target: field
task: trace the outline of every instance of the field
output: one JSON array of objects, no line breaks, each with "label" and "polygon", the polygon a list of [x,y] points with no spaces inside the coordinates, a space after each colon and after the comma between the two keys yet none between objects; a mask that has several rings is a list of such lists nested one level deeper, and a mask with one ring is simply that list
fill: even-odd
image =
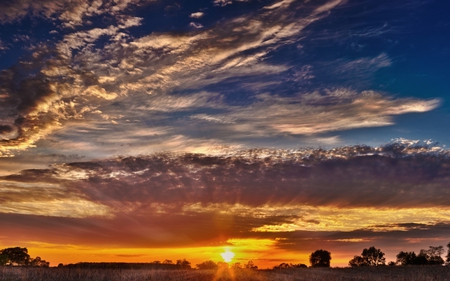
[{"label": "field", "polygon": [[266,270],[234,270],[228,269],[216,271],[202,270],[151,270],[87,269],[61,268],[20,268],[0,267],[0,281],[154,281],[173,281],[177,280],[184,281],[248,281],[278,281],[311,280],[342,281],[347,280],[367,280],[374,281],[378,280],[419,281],[431,281],[450,280],[450,267],[433,266],[413,267],[389,267],[370,268],[340,268],[324,269],[310,268],[306,269]]}]

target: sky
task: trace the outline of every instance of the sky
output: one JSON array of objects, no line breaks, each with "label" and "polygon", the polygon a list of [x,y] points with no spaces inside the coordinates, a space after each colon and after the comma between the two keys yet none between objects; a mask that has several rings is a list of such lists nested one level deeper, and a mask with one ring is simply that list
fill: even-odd
[{"label": "sky", "polygon": [[450,69],[449,2],[434,0],[389,1],[378,0],[2,0],[0,10],[0,248],[26,246],[32,256],[40,256],[55,265],[87,261],[149,262],[158,260],[187,258],[193,265],[208,260],[221,261],[220,252],[235,252],[234,262],[246,263],[250,260],[263,269],[285,262],[308,264],[308,256],[318,248],[331,251],[331,266],[346,266],[351,258],[372,245],[382,250],[390,262],[399,251],[418,251],[450,242],[450,150],[450,105],[448,101]]}]

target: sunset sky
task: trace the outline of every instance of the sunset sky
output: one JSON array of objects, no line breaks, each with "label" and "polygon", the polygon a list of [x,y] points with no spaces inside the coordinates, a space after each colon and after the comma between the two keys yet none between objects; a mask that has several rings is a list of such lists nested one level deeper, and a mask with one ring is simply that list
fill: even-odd
[{"label": "sunset sky", "polygon": [[88,261],[150,262],[156,260],[187,258],[193,265],[207,260],[222,261],[221,252],[234,252],[233,262],[247,263],[250,259],[262,269],[286,262],[307,264],[310,253],[321,248],[332,253],[331,266],[346,266],[352,257],[371,245],[381,249],[391,261],[399,251],[417,251],[450,242],[450,149],[450,101],[450,35],[449,1],[434,0],[109,0],[1,0],[0,9],[0,247],[28,247],[31,257],[40,256],[54,265]]}]

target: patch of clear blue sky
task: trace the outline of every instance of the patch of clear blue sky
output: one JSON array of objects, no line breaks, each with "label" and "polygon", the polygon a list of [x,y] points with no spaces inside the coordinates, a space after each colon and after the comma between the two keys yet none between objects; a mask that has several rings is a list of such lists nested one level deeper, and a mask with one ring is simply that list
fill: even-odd
[{"label": "patch of clear blue sky", "polygon": [[[356,90],[377,90],[395,97],[408,97],[426,99],[440,98],[442,102],[441,106],[433,111],[419,114],[413,113],[393,117],[395,126],[375,128],[367,128],[336,132],[344,142],[376,145],[400,137],[415,139],[433,139],[445,144],[450,144],[450,136],[446,130],[450,125],[450,105],[448,98],[450,91],[448,80],[450,76],[450,36],[446,36],[450,29],[450,19],[446,13],[450,5],[441,1],[411,1],[405,4],[394,1],[350,1],[331,12],[329,16],[307,27],[305,31],[306,37],[299,41],[301,48],[297,53],[287,52],[285,47],[280,53],[285,53],[286,62],[293,64],[309,64],[313,66],[314,79],[302,87],[307,90],[327,88],[349,87]],[[384,53],[391,62],[390,66],[380,68],[370,75],[365,76],[357,70],[350,72],[337,69],[346,62],[366,57],[370,58]],[[276,59],[283,61],[281,55]]]},{"label": "patch of clear blue sky", "polygon": [[2,24],[0,30],[0,38],[4,48],[4,50],[0,50],[0,70],[9,68],[17,63],[19,59],[31,53],[32,47],[37,45],[40,43],[50,43],[59,40],[63,37],[57,34],[50,34],[50,31],[57,29],[55,23],[45,19],[26,16],[26,17],[21,20],[10,23]]}]

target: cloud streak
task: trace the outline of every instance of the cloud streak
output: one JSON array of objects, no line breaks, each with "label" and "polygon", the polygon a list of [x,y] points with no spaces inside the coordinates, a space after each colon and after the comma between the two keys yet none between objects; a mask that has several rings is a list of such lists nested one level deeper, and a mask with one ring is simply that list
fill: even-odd
[{"label": "cloud streak", "polygon": [[249,131],[262,134],[270,134],[285,133],[305,135],[367,127],[373,127],[393,125],[392,116],[413,112],[424,112],[432,110],[439,106],[440,100],[393,99],[372,91],[367,91],[360,93],[345,89],[340,89],[334,91],[316,92],[309,94],[303,94],[290,98],[267,95],[257,96],[258,100],[248,108],[230,108],[230,115],[237,119],[236,130]]}]

